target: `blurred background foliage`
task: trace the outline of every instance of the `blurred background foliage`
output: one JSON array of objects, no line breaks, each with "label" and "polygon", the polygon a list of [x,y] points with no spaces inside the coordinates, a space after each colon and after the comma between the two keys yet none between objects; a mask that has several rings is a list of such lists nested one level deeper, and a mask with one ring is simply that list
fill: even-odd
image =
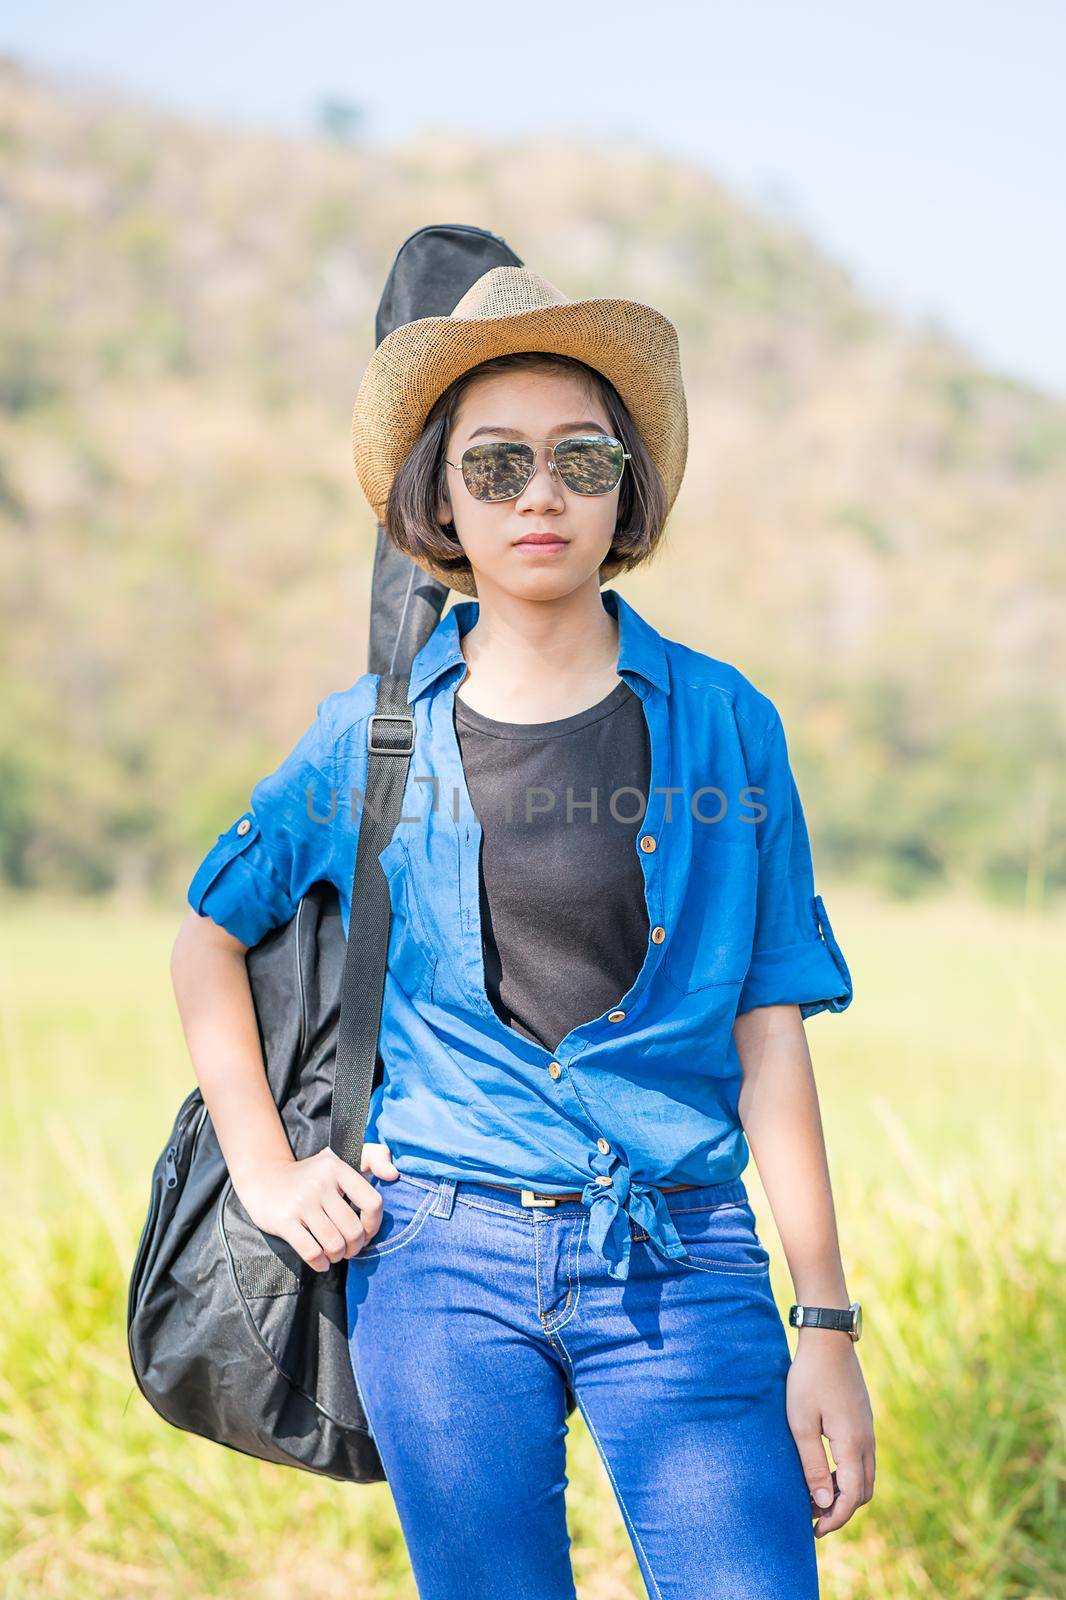
[{"label": "blurred background foliage", "polygon": [[734,663],[779,704],[811,823],[817,865],[900,895],[962,885],[1007,904],[1037,906],[1066,887],[1064,625],[1066,407],[1024,383],[983,370],[934,326],[910,327],[857,295],[847,274],[795,228],[744,209],[704,171],[637,148],[446,137],[368,151],[351,128],[302,139],[214,128],[88,89],[70,92],[11,60],[0,64],[0,878],[10,886],[179,897],[202,855],[305,728],[320,697],[364,672],[374,524],[350,462],[350,414],[385,276],[401,240],[429,220],[488,225],[568,295],[626,294],[660,306],[678,325],[692,419],[687,478],[657,560],[618,585],[667,634]]}]

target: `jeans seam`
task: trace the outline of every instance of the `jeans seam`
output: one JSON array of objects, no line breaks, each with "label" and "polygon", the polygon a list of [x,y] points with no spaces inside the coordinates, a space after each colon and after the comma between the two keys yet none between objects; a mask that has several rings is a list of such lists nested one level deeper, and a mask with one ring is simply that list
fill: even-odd
[{"label": "jeans seam", "polygon": [[[651,1568],[651,1564],[636,1527],[626,1505],[610,1462],[601,1442],[590,1415],[586,1409],[576,1385],[572,1384],[574,1395],[591,1434],[598,1452],[607,1472],[632,1539],[643,1560],[653,1591],[652,1600],[663,1600],[662,1593]],[[573,1375],[573,1363],[560,1337],[559,1342]]]},{"label": "jeans seam", "polygon": [[[573,1297],[573,1244],[576,1230],[571,1227],[568,1232],[567,1243],[567,1285],[566,1294],[561,1311],[565,1312],[570,1305]],[[565,1320],[569,1319],[565,1316],[560,1316],[560,1320],[553,1325],[553,1330]]]},{"label": "jeans seam", "polygon": [[[567,1266],[568,1270],[568,1296],[572,1294],[572,1301],[565,1315],[549,1329],[545,1330],[553,1334],[570,1321],[576,1312],[581,1296],[580,1261],[580,1249],[587,1218],[587,1214],[580,1219],[578,1230],[571,1230],[568,1246]],[[573,1293],[574,1281],[572,1274],[572,1255],[576,1233],[577,1249],[576,1293]]]},{"label": "jeans seam", "polygon": [[[491,1212],[496,1215],[505,1216],[521,1216],[528,1209],[518,1206],[497,1205],[489,1201],[465,1197],[458,1191],[454,1197],[454,1204],[460,1204]],[[439,1180],[432,1180],[417,1175],[402,1173],[402,1177],[408,1182],[437,1193],[439,1187]]]},{"label": "jeans seam", "polygon": [[457,1193],[455,1203],[490,1212],[503,1217],[514,1217],[518,1220],[524,1220],[524,1214],[528,1212],[529,1207],[497,1205],[489,1201],[471,1198],[465,1198]]},{"label": "jeans seam", "polygon": [[541,1267],[539,1225],[534,1217],[532,1220],[533,1225],[534,1259],[534,1274],[537,1309],[537,1316],[542,1328],[546,1332],[541,1291]]},{"label": "jeans seam", "polygon": [[541,1276],[540,1235],[538,1223],[534,1220],[533,1230],[535,1265],[534,1270],[537,1305],[537,1312],[543,1334],[547,1338],[550,1348],[563,1356],[569,1371],[571,1386],[573,1388],[573,1367],[568,1354],[561,1340],[556,1342],[552,1330],[548,1328],[543,1309],[543,1302],[541,1294]]},{"label": "jeans seam", "polygon": [[431,1202],[435,1189],[427,1193],[426,1199],[422,1201],[399,1238],[395,1243],[386,1243],[379,1247],[375,1247],[372,1241],[354,1256],[349,1259],[354,1260],[364,1256],[374,1259],[402,1249],[421,1229],[431,1212]]},{"label": "jeans seam", "polygon": [[768,1263],[751,1264],[743,1266],[702,1262],[689,1255],[680,1259],[683,1265],[690,1266],[695,1269],[714,1273],[746,1277],[757,1276],[768,1271]]}]

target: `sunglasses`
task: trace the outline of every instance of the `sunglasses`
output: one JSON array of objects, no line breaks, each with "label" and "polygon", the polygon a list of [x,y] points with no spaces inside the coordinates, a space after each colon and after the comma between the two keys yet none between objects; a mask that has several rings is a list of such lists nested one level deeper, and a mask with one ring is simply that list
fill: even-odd
[{"label": "sunglasses", "polygon": [[[535,473],[537,454],[533,444],[514,441],[494,441],[471,446],[463,453],[460,464],[447,461],[448,466],[461,467],[464,481],[472,496],[480,501],[506,501],[520,495]],[[620,482],[626,460],[632,459],[619,439],[605,435],[590,435],[564,438],[548,445],[549,466],[570,490],[578,494],[596,496],[611,492]]]}]

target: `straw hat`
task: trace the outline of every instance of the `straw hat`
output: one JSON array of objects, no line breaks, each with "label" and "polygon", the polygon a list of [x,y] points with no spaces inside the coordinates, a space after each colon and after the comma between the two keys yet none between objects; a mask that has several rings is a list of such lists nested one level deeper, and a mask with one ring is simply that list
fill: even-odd
[{"label": "straw hat", "polygon": [[[360,484],[380,523],[384,522],[388,495],[395,475],[420,436],[432,405],[456,378],[478,364],[501,354],[537,350],[576,357],[608,378],[619,392],[663,480],[669,510],[680,488],[687,454],[688,424],[676,329],[670,320],[650,306],[623,298],[601,297],[572,301],[536,272],[524,267],[499,266],[485,273],[467,291],[449,316],[426,317],[398,326],[378,344],[360,383],[352,419],[352,451]],[[423,562],[424,567],[450,586],[476,592],[464,575]]]}]

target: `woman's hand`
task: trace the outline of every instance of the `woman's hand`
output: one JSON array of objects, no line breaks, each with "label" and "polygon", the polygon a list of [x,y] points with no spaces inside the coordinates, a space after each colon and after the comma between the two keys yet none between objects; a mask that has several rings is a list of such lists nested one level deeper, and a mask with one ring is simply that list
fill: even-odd
[{"label": "woman's hand", "polygon": [[[383,1201],[376,1187],[328,1147],[305,1159],[274,1159],[258,1163],[252,1171],[233,1178],[235,1190],[250,1219],[264,1232],[284,1239],[311,1268],[324,1273],[332,1263],[357,1255],[380,1228]],[[386,1144],[364,1144],[360,1168],[389,1181],[399,1176]]]},{"label": "woman's hand", "polygon": [[[786,1415],[799,1452],[812,1503],[816,1537],[836,1530],[849,1520],[857,1508],[872,1499],[875,1473],[875,1446],[872,1410],[853,1341],[842,1331],[812,1328],[800,1331],[797,1351],[791,1365],[786,1386]],[[831,1476],[822,1436],[829,1440],[837,1467]]]}]

